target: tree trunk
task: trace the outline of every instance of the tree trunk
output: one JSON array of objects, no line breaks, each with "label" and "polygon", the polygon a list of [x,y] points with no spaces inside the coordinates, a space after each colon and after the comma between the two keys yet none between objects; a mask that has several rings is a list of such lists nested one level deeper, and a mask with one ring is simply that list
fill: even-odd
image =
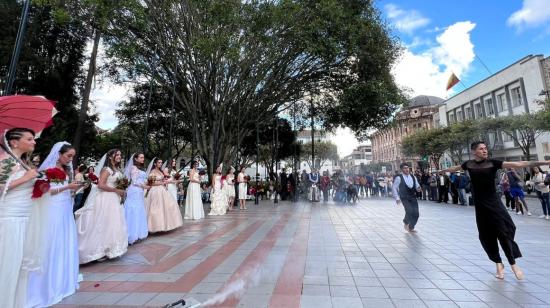
[{"label": "tree trunk", "polygon": [[79,116],[73,144],[75,148],[76,154],[74,161],[78,163],[78,161],[80,154],[80,146],[81,144],[84,126],[87,116],[89,100],[93,79],[95,75],[96,69],[96,63],[98,51],[98,48],[101,36],[101,31],[96,29],[95,31],[93,47],[90,59],[87,76],[85,84]]}]

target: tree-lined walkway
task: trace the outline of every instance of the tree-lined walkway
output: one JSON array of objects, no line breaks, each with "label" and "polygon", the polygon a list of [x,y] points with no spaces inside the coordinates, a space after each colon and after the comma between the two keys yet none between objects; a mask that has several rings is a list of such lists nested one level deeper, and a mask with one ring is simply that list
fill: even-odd
[{"label": "tree-lined walkway", "polygon": [[493,278],[494,264],[487,259],[478,241],[473,208],[420,202],[421,215],[416,234],[405,233],[401,221],[404,211],[390,199],[368,199],[356,205],[319,204],[282,202],[276,205],[266,201],[257,206],[250,205],[248,211],[234,211],[225,216],[208,218],[198,222],[186,222],[183,228],[170,234],[149,237],[148,241],[131,246],[128,254],[117,261],[98,263],[82,267],[84,280],[78,293],[66,299],[60,307],[77,305],[126,306],[161,306],[181,298],[192,298],[202,302],[215,299],[218,307],[392,307],[457,307],[514,307],[550,304],[550,267],[545,260],[550,253],[549,240],[550,222],[532,217],[513,216],[518,229],[517,238],[525,257],[519,260],[527,279],[518,283],[507,266],[504,282]]}]

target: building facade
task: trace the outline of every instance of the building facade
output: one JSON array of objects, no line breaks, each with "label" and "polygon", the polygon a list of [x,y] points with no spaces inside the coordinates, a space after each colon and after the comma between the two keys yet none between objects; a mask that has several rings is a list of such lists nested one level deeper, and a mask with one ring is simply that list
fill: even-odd
[{"label": "building facade", "polygon": [[373,158],[372,151],[372,145],[361,145],[354,149],[351,154],[346,156],[340,160],[340,166],[342,169],[355,174],[360,174],[362,166],[367,165],[371,163]]},{"label": "building facade", "polygon": [[394,170],[398,170],[401,163],[406,162],[410,164],[413,168],[417,168],[417,162],[421,159],[418,157],[408,157],[404,155],[401,150],[401,140],[405,137],[419,130],[423,130],[432,129],[435,125],[440,107],[444,100],[440,98],[432,96],[421,95],[412,99],[407,106],[397,113],[393,125],[387,128],[374,132],[370,137],[372,145],[372,163],[385,165],[387,171]]},{"label": "building facade", "polygon": [[[538,102],[547,96],[550,85],[550,57],[545,58],[541,55],[529,55],[512,64],[496,73],[448,99],[439,109],[439,125],[445,126],[465,120],[516,115],[535,112],[543,108]],[[485,140],[492,151],[492,157],[505,160],[514,161],[526,159],[517,144],[506,134],[499,132],[495,133],[488,133]],[[548,134],[544,134],[535,139],[535,146],[531,151],[531,160],[544,159],[550,158],[550,139]],[[447,166],[451,161],[445,157],[442,165]],[[462,158],[467,160],[467,155]]]}]

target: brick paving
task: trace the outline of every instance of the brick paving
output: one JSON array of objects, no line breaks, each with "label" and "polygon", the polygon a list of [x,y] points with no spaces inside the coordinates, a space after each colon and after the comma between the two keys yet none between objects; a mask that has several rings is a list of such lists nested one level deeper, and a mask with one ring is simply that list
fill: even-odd
[{"label": "brick paving", "polygon": [[[214,303],[211,307],[412,307],[550,307],[550,221],[532,217],[511,215],[517,226],[517,240],[525,257],[518,260],[526,275],[525,281],[517,281],[507,265],[503,282],[493,277],[494,264],[488,260],[478,241],[473,208],[421,201],[417,235],[404,232],[402,222],[403,210],[388,198],[361,199],[357,205],[300,203],[262,201],[258,206],[249,203],[247,212],[236,210],[224,216],[209,217],[200,221],[185,221],[183,227],[173,232],[155,235],[130,247],[128,253],[120,259],[86,265],[81,268],[84,278],[78,293],[65,299],[58,307],[113,307],[162,306],[182,298]],[[541,207],[534,201],[530,203],[533,208]]]}]

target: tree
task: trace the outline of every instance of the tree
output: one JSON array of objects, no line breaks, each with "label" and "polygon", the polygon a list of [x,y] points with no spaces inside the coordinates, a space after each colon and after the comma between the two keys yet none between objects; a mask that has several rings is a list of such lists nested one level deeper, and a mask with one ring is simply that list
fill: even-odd
[{"label": "tree", "polygon": [[[256,122],[270,122],[293,103],[321,89],[323,93],[341,93],[359,81],[359,72],[350,77],[350,73],[356,65],[368,90],[371,107],[394,103],[390,89],[397,90],[386,85],[395,44],[375,44],[387,33],[371,1],[363,0],[340,1],[336,0],[323,0],[314,4],[310,1],[227,1],[205,0],[184,1],[168,0],[134,0],[129,10],[124,10],[113,19],[114,34],[106,40],[114,63],[125,70],[118,76],[148,76],[155,79],[158,84],[178,84],[176,95],[179,110],[185,113],[193,123],[193,139],[208,165],[209,171],[220,162],[231,161],[239,152],[238,146],[254,129]],[[371,111],[385,108],[358,109],[362,118],[371,122],[388,113]],[[334,111],[339,116],[333,118],[332,123],[343,123],[345,116]],[[364,104],[355,98],[352,107]],[[376,95],[377,87],[384,90],[384,94]],[[343,109],[350,109],[349,105],[342,105]],[[355,130],[366,127],[357,125]],[[379,39],[371,39],[374,34]]]},{"label": "tree", "polygon": [[301,154],[300,158],[302,161],[306,161],[310,168],[311,169],[315,168],[320,170],[327,161],[337,161],[339,158],[337,148],[335,144],[329,141],[315,141],[315,163],[313,163],[311,153],[311,142],[308,142],[301,145]]},{"label": "tree", "polygon": [[[130,153],[143,151],[143,145],[148,144],[145,155],[149,158],[158,157],[165,159],[181,157],[181,155],[190,144],[191,140],[191,128],[193,124],[185,114],[181,112],[172,113],[171,106],[172,93],[169,87],[155,87],[150,94],[148,83],[135,87],[134,94],[129,100],[121,102],[116,113],[121,131],[124,135],[120,138],[127,147]],[[151,94],[150,112],[152,115],[153,120],[148,123],[150,132],[148,142],[144,142],[144,134],[148,99]],[[173,125],[172,138],[170,141],[170,126],[171,120]],[[171,147],[171,153],[167,152]],[[169,142],[173,145],[170,147]]]},{"label": "tree", "polygon": [[462,122],[455,123],[443,129],[445,137],[446,145],[449,152],[451,158],[454,164],[457,165],[461,164],[463,160],[463,155],[465,155],[469,149],[469,144],[480,135],[480,127],[478,123],[474,121],[464,121]]},{"label": "tree", "polygon": [[[56,102],[56,107],[59,112],[54,119],[54,125],[43,131],[35,151],[44,155],[49,152],[54,143],[63,140],[71,141],[72,135],[76,128],[78,117],[76,107],[79,98],[76,90],[82,81],[81,67],[85,58],[84,51],[86,46],[87,34],[82,16],[83,5],[78,1],[74,0],[60,1],[41,1],[34,3],[29,16],[26,36],[18,65],[16,80],[14,85],[17,93],[33,95],[41,95]],[[18,16],[22,5],[17,1],[3,1],[0,5],[0,75],[5,76],[15,40],[18,23],[14,16]],[[94,124],[98,119],[96,115],[87,115],[83,124],[83,136],[88,142],[82,147],[81,152],[94,152],[96,129]]]},{"label": "tree", "polygon": [[537,113],[525,114],[511,116],[492,118],[483,119],[483,127],[497,131],[501,131],[510,137],[518,147],[522,150],[525,160],[530,160],[531,154],[531,150],[535,145],[535,141],[538,136],[543,133],[548,125],[545,121],[545,114],[538,111]]},{"label": "tree", "polygon": [[440,160],[443,155],[448,148],[446,142],[447,138],[445,129],[441,128],[436,128],[436,129],[416,131],[417,132],[402,139],[401,144],[402,152],[407,156],[411,157],[418,156],[422,157],[427,156],[430,158],[431,165],[438,169]]}]

